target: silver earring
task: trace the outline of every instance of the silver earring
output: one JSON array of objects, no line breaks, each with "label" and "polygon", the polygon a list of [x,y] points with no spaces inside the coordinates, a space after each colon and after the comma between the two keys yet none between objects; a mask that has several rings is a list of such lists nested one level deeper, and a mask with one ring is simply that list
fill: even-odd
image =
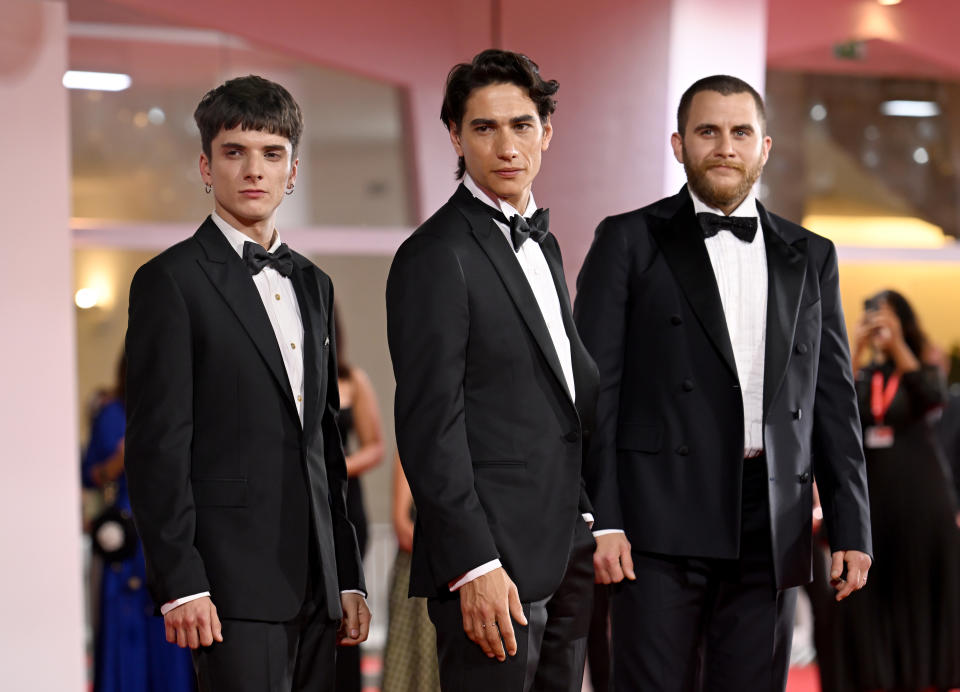
[{"label": "silver earring", "polygon": [[204,188],[206,194],[210,194],[212,190],[212,185],[208,183],[205,183]]},{"label": "silver earring", "polygon": [[285,192],[285,194],[288,196],[294,193],[295,185],[291,184],[291,186],[290,184]]}]

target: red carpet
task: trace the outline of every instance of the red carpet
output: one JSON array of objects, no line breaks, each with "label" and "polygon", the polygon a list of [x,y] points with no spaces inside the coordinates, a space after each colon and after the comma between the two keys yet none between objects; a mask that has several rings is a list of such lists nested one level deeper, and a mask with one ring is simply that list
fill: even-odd
[{"label": "red carpet", "polygon": [[786,692],[820,692],[820,687],[818,671],[816,665],[810,665],[799,667],[792,667],[789,673]]}]

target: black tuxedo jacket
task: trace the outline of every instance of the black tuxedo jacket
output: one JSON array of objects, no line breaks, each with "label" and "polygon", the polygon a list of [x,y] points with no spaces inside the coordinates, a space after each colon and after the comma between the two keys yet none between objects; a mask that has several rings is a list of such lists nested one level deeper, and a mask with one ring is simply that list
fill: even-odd
[{"label": "black tuxedo jacket", "polygon": [[551,234],[541,245],[552,274],[571,347],[577,402],[569,394],[557,354],[534,295],[514,253],[485,206],[461,185],[449,202],[403,243],[393,262],[387,284],[388,337],[397,384],[395,414],[399,452],[417,507],[410,591],[415,596],[449,596],[448,582],[498,557],[526,603],[552,594],[562,580],[580,513],[591,510],[582,486],[581,464],[596,394],[596,368],[575,332],[558,244]]},{"label": "black tuxedo jacket", "polygon": [[309,584],[322,578],[330,618],[340,618],[340,590],[365,588],[355,534],[345,512],[346,467],[335,420],[339,406],[332,315],[333,293],[330,279],[307,259],[295,253],[293,281],[304,329],[304,422],[301,426],[275,334],[247,267],[209,217],[193,236],[162,253],[139,269],[131,285],[127,347],[128,362],[126,464],[131,500],[146,559],[148,587],[157,604],[209,590],[221,617],[274,621],[290,620],[298,614]]},{"label": "black tuxedo jacket", "polygon": [[[624,528],[635,550],[672,555],[735,559],[739,553],[741,490],[744,443],[743,407],[733,351],[713,270],[687,188],[680,193],[639,210],[603,220],[578,279],[576,321],[585,344],[599,365],[601,381],[596,430],[585,475],[590,493],[601,509],[594,529]],[[782,588],[810,581],[812,484],[816,477],[832,549],[872,550],[864,459],[849,351],[839,294],[836,250],[831,242],[759,207],[768,265],[768,298],[763,395],[763,435],[768,468],[773,553],[778,587]]]}]

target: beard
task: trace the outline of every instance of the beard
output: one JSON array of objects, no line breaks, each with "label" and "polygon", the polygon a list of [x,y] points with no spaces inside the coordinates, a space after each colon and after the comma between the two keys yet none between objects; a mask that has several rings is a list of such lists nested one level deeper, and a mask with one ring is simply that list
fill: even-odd
[{"label": "beard", "polygon": [[[759,160],[755,165],[749,168],[738,162],[712,162],[696,165],[690,162],[685,145],[682,144],[683,163],[689,187],[699,199],[709,206],[717,209],[733,211],[747,196],[762,172],[763,168],[763,161]],[[708,176],[709,170],[719,165],[740,171],[740,181],[733,181],[718,183],[713,182]]]}]

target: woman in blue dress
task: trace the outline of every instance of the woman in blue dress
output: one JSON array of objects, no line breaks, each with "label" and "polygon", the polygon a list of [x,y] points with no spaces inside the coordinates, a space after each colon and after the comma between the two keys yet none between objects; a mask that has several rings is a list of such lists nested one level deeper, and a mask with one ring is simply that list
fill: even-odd
[{"label": "woman in blue dress", "polygon": [[[128,557],[103,560],[99,608],[99,625],[96,637],[94,664],[94,692],[191,692],[195,689],[193,668],[189,650],[184,650],[166,642],[163,618],[154,615],[155,607],[145,588],[145,565],[140,541],[135,539],[135,550]],[[94,416],[88,447],[81,463],[84,486],[104,489],[108,503],[129,516],[130,504],[123,469],[125,358],[120,359],[116,390]]]}]

